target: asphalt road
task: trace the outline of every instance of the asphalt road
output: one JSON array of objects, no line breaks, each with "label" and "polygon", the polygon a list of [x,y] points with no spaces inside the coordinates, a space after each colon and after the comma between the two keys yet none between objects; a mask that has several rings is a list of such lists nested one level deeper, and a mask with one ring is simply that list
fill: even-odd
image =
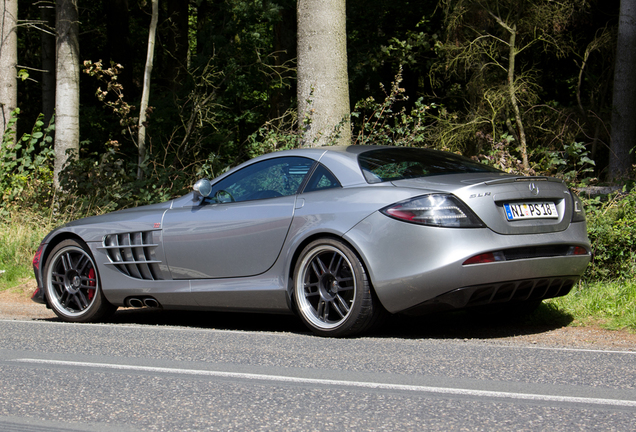
[{"label": "asphalt road", "polygon": [[307,334],[293,317],[257,316],[242,325],[219,325],[219,320],[242,320],[245,315],[218,315],[206,324],[206,314],[197,314],[194,322],[179,314],[172,320],[145,319],[143,314],[106,324],[83,325],[46,321],[0,321],[0,431],[126,431],[149,430],[175,431],[198,430],[380,431],[435,430],[608,430],[625,431],[636,430],[636,352],[572,349],[498,344],[468,340],[420,337],[407,329],[352,339],[324,339]]}]

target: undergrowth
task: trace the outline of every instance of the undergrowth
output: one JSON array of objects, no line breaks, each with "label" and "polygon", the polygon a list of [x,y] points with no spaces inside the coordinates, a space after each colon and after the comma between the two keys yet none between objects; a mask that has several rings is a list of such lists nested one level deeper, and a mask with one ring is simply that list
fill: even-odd
[{"label": "undergrowth", "polygon": [[0,272],[0,290],[11,288],[22,283],[24,279],[33,277],[32,258],[38,246],[46,234],[59,222],[50,218],[46,218],[36,214],[27,212],[13,213],[4,218],[0,218]]},{"label": "undergrowth", "polygon": [[628,280],[624,281],[604,281],[580,282],[571,293],[566,296],[548,300],[547,304],[553,306],[570,315],[574,320],[570,325],[597,325],[611,330],[626,329],[636,333],[636,281]]}]

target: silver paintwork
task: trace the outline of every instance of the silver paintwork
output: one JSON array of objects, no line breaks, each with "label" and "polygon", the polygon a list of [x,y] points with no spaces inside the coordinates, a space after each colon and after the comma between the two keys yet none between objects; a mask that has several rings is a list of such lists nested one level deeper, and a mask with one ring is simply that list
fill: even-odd
[{"label": "silver paintwork", "polygon": [[[383,306],[390,312],[400,312],[460,287],[511,280],[560,276],[580,277],[590,259],[589,255],[530,259],[463,266],[465,259],[480,253],[524,246],[577,245],[590,249],[584,222],[572,222],[573,197],[561,180],[543,177],[527,178],[501,173],[447,175],[373,184],[367,184],[357,162],[357,155],[370,147],[352,146],[293,150],[265,155],[247,162],[212,181],[212,185],[248,165],[259,161],[282,156],[300,156],[322,162],[338,179],[343,187],[267,199],[230,203],[202,204],[202,196],[207,194],[206,184],[199,184],[196,191],[168,202],[75,221],[52,232],[44,239],[43,262],[54,245],[64,238],[79,238],[89,246],[98,268],[105,297],[114,305],[123,306],[129,298],[153,297],[166,309],[238,310],[290,313],[293,285],[291,280],[297,254],[308,242],[319,237],[331,236],[346,241],[358,253],[370,276],[371,284]],[[463,200],[489,227],[476,229],[441,228],[415,225],[392,219],[378,212],[385,206],[426,193],[451,193]],[[159,277],[155,280],[134,278],[124,274],[111,263],[104,241],[108,235],[151,232]],[[510,222],[505,220],[502,204],[508,200],[555,199],[559,212],[559,219]]]}]

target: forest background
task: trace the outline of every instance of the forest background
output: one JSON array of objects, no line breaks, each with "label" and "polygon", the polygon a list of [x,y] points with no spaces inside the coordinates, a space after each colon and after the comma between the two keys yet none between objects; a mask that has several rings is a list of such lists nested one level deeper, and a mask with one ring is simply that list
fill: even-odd
[{"label": "forest background", "polygon": [[[17,3],[17,106],[7,123],[0,150],[0,271],[0,288],[19,284],[29,271],[28,259],[47,230],[69,219],[166,200],[187,193],[198,178],[215,177],[238,163],[263,153],[304,145],[303,134],[312,123],[311,115],[298,115],[297,78],[297,0],[159,0],[148,108],[141,108],[153,3],[143,0],[76,1],[80,66],[79,95],[79,149],[55,177],[55,76],[50,53],[55,44],[55,2],[27,0],[1,0]],[[587,205],[589,233],[595,258],[578,292],[590,294],[589,283],[612,287],[601,307],[619,319],[615,325],[636,328],[636,286],[632,281],[636,266],[636,206],[633,159],[634,137],[623,143],[622,169],[612,168],[612,115],[621,1],[584,0],[454,0],[431,1],[347,0],[346,5],[346,41],[350,116],[339,127],[351,128],[352,144],[415,145],[460,153],[508,172],[558,176],[581,193]],[[140,154],[140,116],[145,135],[145,151]],[[334,133],[331,145],[342,134]]]}]

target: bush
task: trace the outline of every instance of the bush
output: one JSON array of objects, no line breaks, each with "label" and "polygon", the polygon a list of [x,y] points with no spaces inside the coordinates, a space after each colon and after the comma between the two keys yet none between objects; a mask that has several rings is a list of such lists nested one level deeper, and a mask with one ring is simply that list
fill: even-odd
[{"label": "bush", "polygon": [[52,200],[53,160],[52,138],[51,134],[54,129],[53,121],[46,128],[43,119],[43,115],[39,116],[34,125],[31,133],[26,133],[14,142],[12,127],[17,120],[20,110],[16,109],[12,114],[8,127],[3,136],[0,146],[0,218],[7,218],[13,208],[28,209],[40,212],[49,207]]},{"label": "bush", "polygon": [[627,280],[632,280],[636,271],[636,189],[629,192],[623,189],[623,192],[614,193],[603,199],[599,197],[584,200],[587,217],[588,234],[592,247],[593,258],[585,277],[590,280],[608,280],[612,279]]}]

